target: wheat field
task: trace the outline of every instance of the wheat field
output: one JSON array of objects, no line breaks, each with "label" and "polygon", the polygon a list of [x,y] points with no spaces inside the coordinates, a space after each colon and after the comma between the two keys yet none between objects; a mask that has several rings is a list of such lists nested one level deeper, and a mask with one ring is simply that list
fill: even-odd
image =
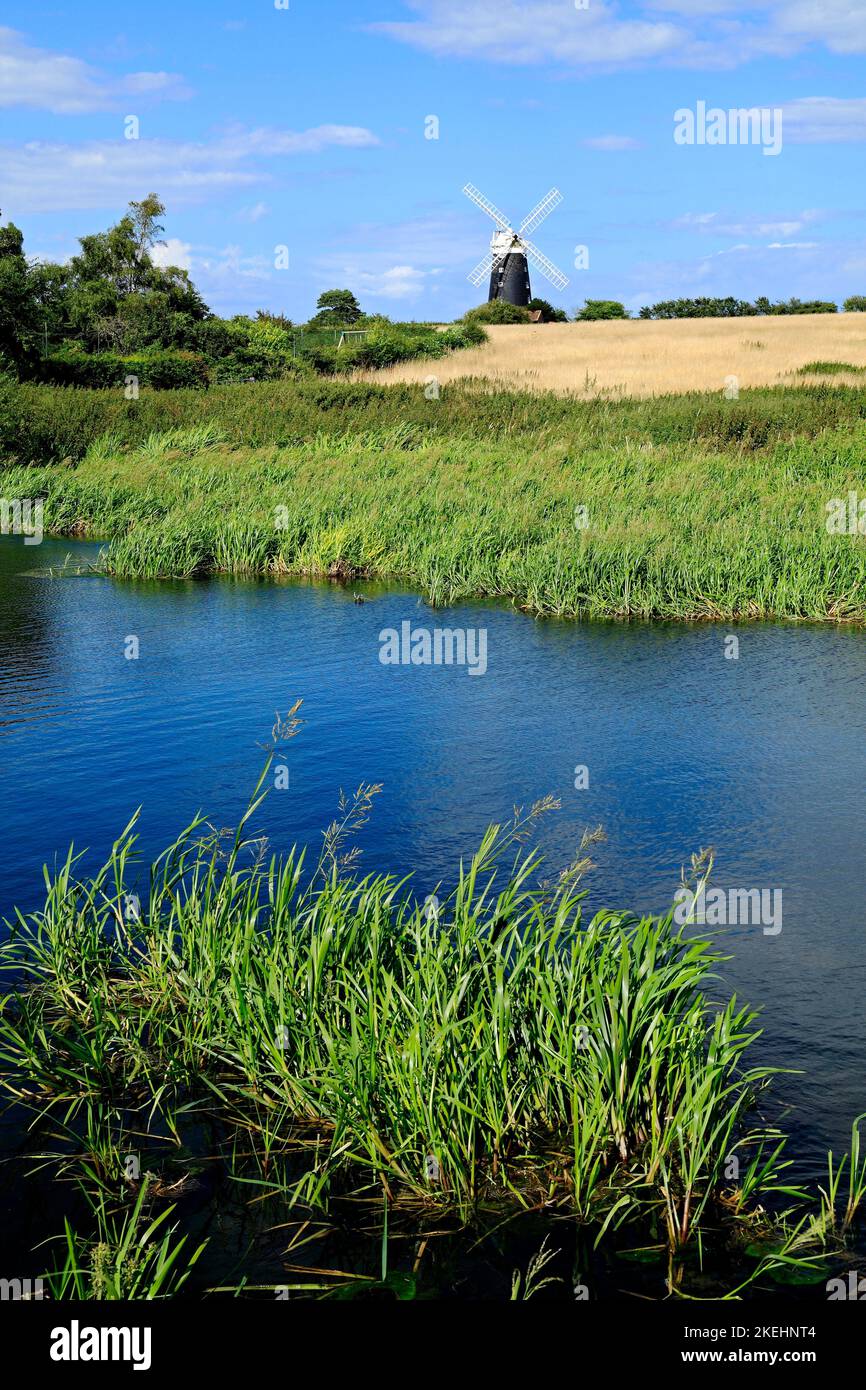
[{"label": "wheat field", "polygon": [[840,384],[862,384],[864,377],[855,372],[799,375],[803,367],[813,362],[846,364],[866,371],[866,314],[848,314],[653,321],[644,320],[488,327],[489,340],[485,345],[434,361],[419,359],[361,376],[379,382],[423,382],[433,377],[442,384],[468,378],[481,379],[499,387],[551,391],[583,397],[645,397],[685,391],[718,391],[830,381]]}]

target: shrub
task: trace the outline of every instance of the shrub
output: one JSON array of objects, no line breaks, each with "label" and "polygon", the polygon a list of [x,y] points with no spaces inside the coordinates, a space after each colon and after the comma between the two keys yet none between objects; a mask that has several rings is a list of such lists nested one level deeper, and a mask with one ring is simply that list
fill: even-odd
[{"label": "shrub", "polygon": [[587,300],[584,306],[576,315],[577,321],[622,320],[630,317],[622,303],[615,301]]},{"label": "shrub", "polygon": [[208,367],[203,358],[193,353],[157,349],[135,355],[123,356],[113,353],[87,354],[74,344],[67,344],[42,360],[39,369],[40,378],[49,384],[93,388],[122,387],[130,376],[137,377],[139,385],[162,389],[207,387],[209,381]]},{"label": "shrub", "polygon": [[844,308],[845,312],[866,312],[866,296],[852,296],[847,299],[844,304]]},{"label": "shrub", "polygon": [[463,323],[490,324],[503,324],[526,323],[530,322],[529,309],[514,305],[505,300],[497,299],[488,302],[470,310],[464,315]]}]

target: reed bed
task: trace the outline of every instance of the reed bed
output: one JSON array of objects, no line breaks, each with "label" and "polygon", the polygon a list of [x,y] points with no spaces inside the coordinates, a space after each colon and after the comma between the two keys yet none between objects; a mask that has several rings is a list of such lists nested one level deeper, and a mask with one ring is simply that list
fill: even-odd
[{"label": "reed bed", "polygon": [[849,418],[815,433],[815,420],[796,392],[745,409],[750,441],[685,442],[676,437],[717,421],[718,403],[693,403],[690,417],[674,402],[665,440],[664,417],[651,402],[641,435],[630,433],[639,415],[583,416],[574,444],[554,422],[533,437],[517,422],[511,430],[444,434],[414,423],[346,431],[351,418],[289,446],[235,447],[212,421],[147,435],[135,446],[109,434],[96,439],[77,466],[11,467],[0,474],[3,496],[44,496],[46,530],[108,540],[101,567],[109,574],[132,579],[211,574],[302,575],[393,580],[417,589],[436,605],[474,596],[502,597],[535,614],[678,619],[786,618],[861,622],[866,614],[866,542],[861,534],[828,534],[828,503],[861,494],[866,424],[859,414],[865,398],[853,392],[826,398]]},{"label": "reed bed", "polygon": [[[826,1276],[824,1260],[856,1219],[866,1180],[858,1148],[852,1153],[848,1192],[832,1159],[820,1210],[798,1209],[806,1195],[788,1180],[783,1137],[758,1119],[753,1106],[772,1074],[750,1060],[759,1034],[753,1012],[735,999],[713,999],[714,969],[722,958],[707,939],[672,922],[610,911],[582,919],[581,857],[552,882],[539,881],[540,857],[525,843],[544,803],[491,830],[435,906],[418,903],[405,880],[359,873],[346,839],[365,818],[376,788],[362,787],[327,833],[315,867],[295,852],[272,858],[251,828],[267,769],[245,817],[229,840],[197,818],[150,868],[148,893],[138,902],[134,822],[126,828],[100,872],[79,881],[73,853],[47,881],[43,909],[15,917],[0,963],[7,984],[0,1011],[1,1082],[16,1109],[32,1113],[40,1172],[73,1179],[86,1194],[95,1232],[81,1236],[67,1220],[48,1279],[54,1297],[158,1297],[179,1291],[204,1248],[174,1220],[174,1197],[196,1165],[188,1135],[218,1126],[234,1178],[254,1203],[278,1201],[285,1220],[296,1210],[326,1212],[345,1195],[469,1229],[480,1213],[557,1212],[586,1229],[596,1247],[626,1228],[668,1251],[667,1292],[688,1291],[690,1250],[702,1258],[709,1242],[757,1243],[733,1289],[795,1270],[805,1282]],[[130,1149],[141,1163],[129,1173]]]},{"label": "reed bed", "polygon": [[323,379],[216,386],[206,391],[142,389],[140,399],[127,401],[119,390],[89,390],[14,383],[0,377],[0,460],[21,463],[78,462],[96,441],[109,436],[120,450],[138,448],[152,435],[211,427],[232,447],[289,446],[309,443],[321,435],[342,438],[365,436],[374,444],[387,436],[490,441],[491,436],[520,443],[528,454],[555,443],[575,455],[599,446],[613,450],[630,445],[695,444],[712,448],[763,448],[781,440],[818,438],[826,431],[866,419],[865,385],[809,384],[809,376],[793,379],[789,387],[743,390],[737,399],[725,399],[722,381],[714,391],[674,393],[647,399],[580,398],[504,388],[484,379],[443,385],[437,397],[417,385],[391,385]]}]

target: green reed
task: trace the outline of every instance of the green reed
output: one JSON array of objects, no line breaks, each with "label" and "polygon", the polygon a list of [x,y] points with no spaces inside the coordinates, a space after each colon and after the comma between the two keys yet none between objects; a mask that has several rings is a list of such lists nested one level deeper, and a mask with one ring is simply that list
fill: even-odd
[{"label": "green reed", "polygon": [[[139,1130],[177,1136],[179,1116],[207,1112],[233,1126],[256,1156],[260,1178],[308,1201],[326,1202],[334,1185],[351,1183],[458,1211],[464,1219],[478,1202],[555,1203],[587,1222],[639,1215],[649,1200],[664,1214],[672,1247],[685,1245],[707,1215],[721,1211],[725,1161],[734,1151],[767,1142],[761,1130],[749,1133],[749,1110],[771,1072],[744,1061],[757,1036],[753,1014],[735,1003],[711,1006],[706,991],[720,954],[672,921],[607,912],[582,920],[581,861],[553,887],[538,885],[539,857],[522,843],[545,803],[506,826],[492,826],[435,914],[418,905],[405,881],[344,870],[343,835],[362,821],[377,788],[362,788],[330,831],[318,866],[308,872],[301,854],[267,859],[246,829],[261,800],[260,789],[230,843],[196,819],[151,866],[148,900],[130,916],[135,825],[127,826],[100,872],[80,881],[72,854],[46,882],[45,906],[35,914],[17,914],[0,965],[11,984],[0,1013],[0,1065],[8,1094],[67,1131],[84,1115],[90,1189],[110,1187],[110,1169],[125,1138],[99,1139],[112,1114],[134,1116]],[[748,1169],[748,1197],[781,1188],[774,1161]]]},{"label": "green reed", "polygon": [[830,429],[842,406],[835,396],[811,403],[827,410],[822,431],[794,391],[756,397],[743,410],[778,426],[760,445],[712,433],[726,403],[692,397],[686,414],[680,400],[623,403],[623,414],[550,404],[551,421],[531,434],[532,412],[547,406],[496,398],[499,424],[476,392],[480,419],[446,409],[437,424],[393,420],[390,398],[384,400],[385,423],[370,428],[366,406],[333,411],[328,432],[317,426],[291,444],[232,447],[233,430],[207,420],[120,446],[117,434],[95,441],[77,466],[13,468],[0,475],[4,496],[44,496],[46,529],[57,534],[86,534],[107,541],[101,565],[108,574],[135,579],[209,574],[303,575],[394,580],[419,590],[437,605],[477,596],[503,597],[533,613],[563,616],[735,619],[778,617],[861,622],[866,614],[866,544],[859,534],[828,534],[828,502],[862,492],[865,394],[853,391],[841,398],[850,418]]}]

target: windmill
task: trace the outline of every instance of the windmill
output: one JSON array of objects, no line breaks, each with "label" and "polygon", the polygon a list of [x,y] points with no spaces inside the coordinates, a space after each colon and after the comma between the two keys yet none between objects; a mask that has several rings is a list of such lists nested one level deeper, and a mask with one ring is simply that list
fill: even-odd
[{"label": "windmill", "polygon": [[519,306],[526,306],[531,298],[529,263],[538,270],[560,291],[570,282],[556,266],[541,253],[528,237],[564,199],[555,187],[538,203],[515,232],[505,215],[470,183],[462,190],[471,200],[491,217],[497,228],[492,237],[490,251],[468,277],[471,283],[479,286],[490,275],[489,300],[502,299]]}]

